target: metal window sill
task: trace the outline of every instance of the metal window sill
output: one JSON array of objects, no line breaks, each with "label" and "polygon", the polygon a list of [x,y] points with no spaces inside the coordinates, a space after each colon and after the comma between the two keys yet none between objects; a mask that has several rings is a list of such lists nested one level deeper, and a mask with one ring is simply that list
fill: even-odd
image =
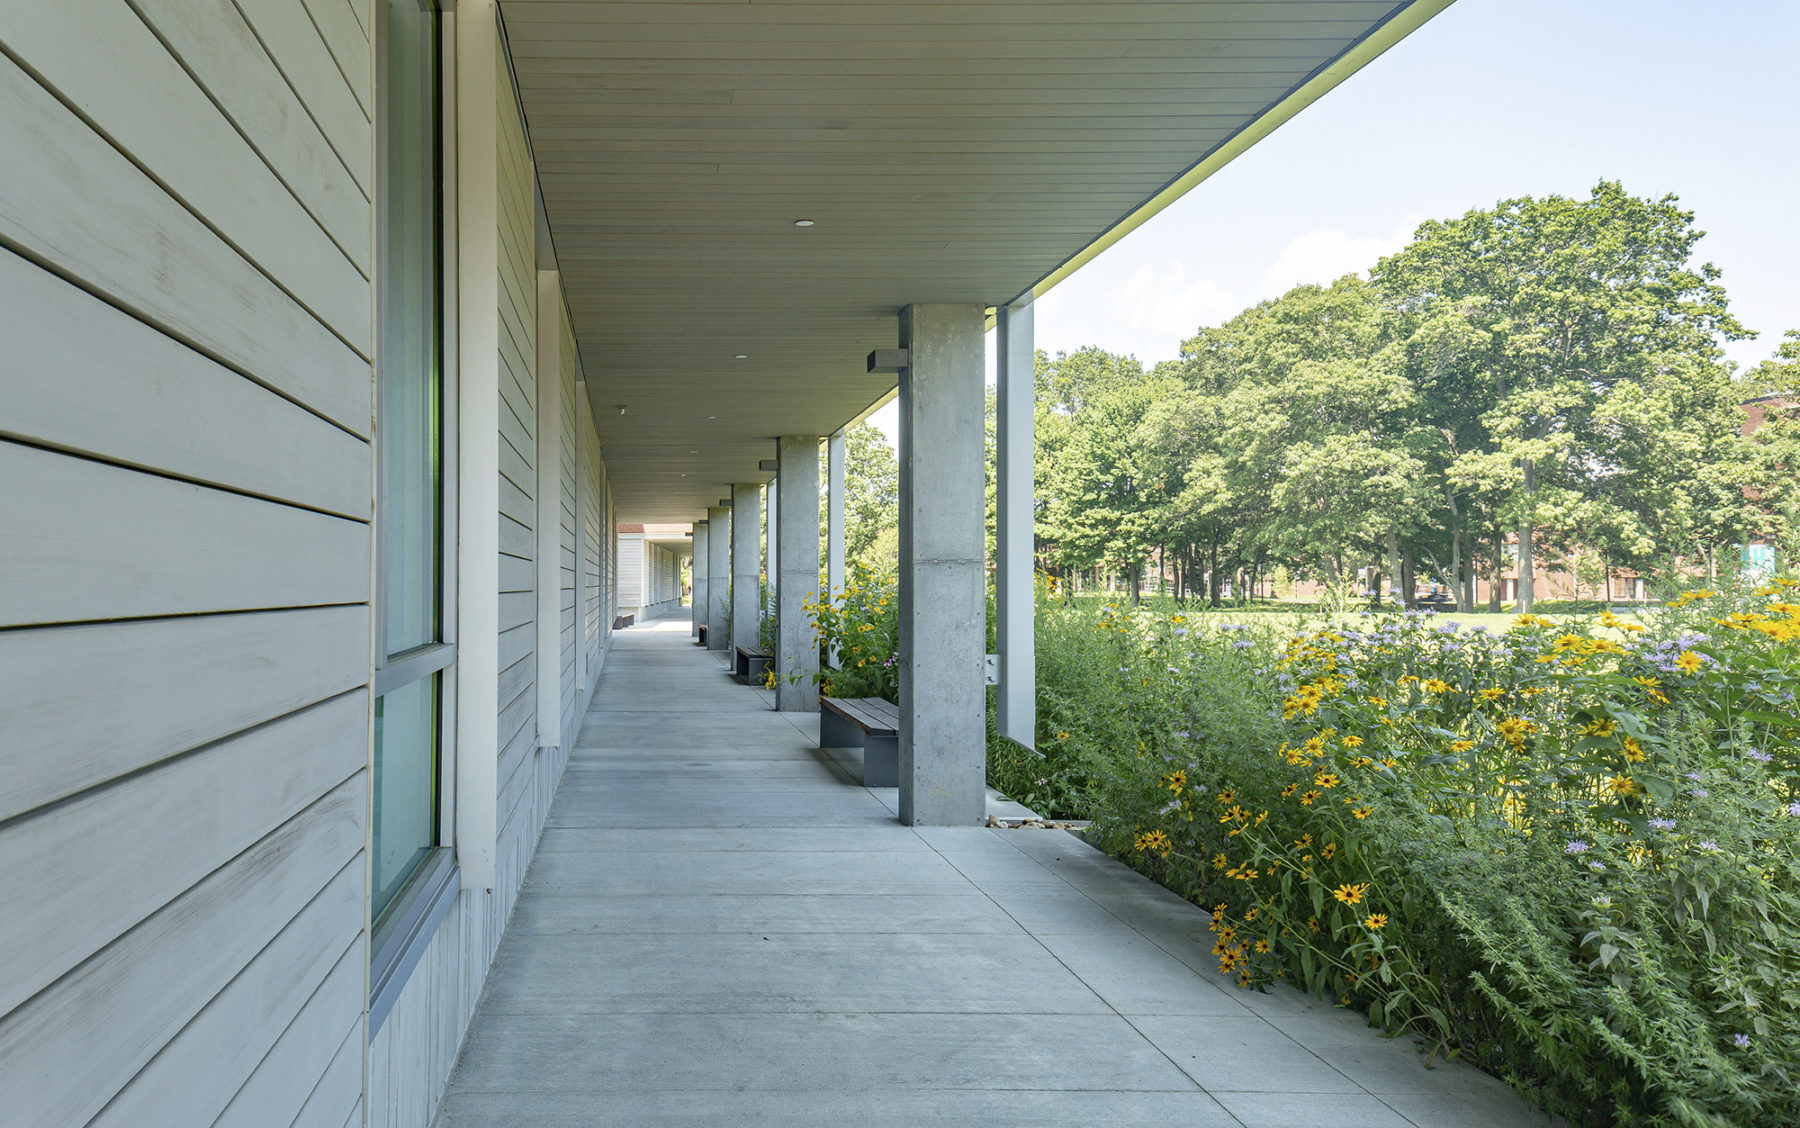
[{"label": "metal window sill", "polygon": [[443,848],[433,852],[400,896],[399,904],[374,932],[370,972],[369,1039],[373,1040],[460,891],[460,871],[455,862],[453,849]]}]

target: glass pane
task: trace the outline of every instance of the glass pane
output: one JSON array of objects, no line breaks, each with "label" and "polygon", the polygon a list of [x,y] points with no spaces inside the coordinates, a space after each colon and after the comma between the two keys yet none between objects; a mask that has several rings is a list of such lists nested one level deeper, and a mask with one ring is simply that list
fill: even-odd
[{"label": "glass pane", "polygon": [[439,639],[439,584],[441,490],[440,299],[438,172],[437,17],[414,0],[394,0],[386,8],[382,254],[379,264],[380,302],[377,439],[380,455],[382,564],[386,653],[391,656]]},{"label": "glass pane", "polygon": [[373,821],[373,915],[378,918],[436,843],[436,761],[439,676],[435,674],[377,698],[374,722]]}]

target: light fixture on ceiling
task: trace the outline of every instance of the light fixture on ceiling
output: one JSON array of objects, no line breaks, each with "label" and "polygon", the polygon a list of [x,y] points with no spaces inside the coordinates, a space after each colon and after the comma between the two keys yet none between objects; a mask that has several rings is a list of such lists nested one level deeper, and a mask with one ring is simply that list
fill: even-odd
[{"label": "light fixture on ceiling", "polygon": [[716,415],[709,415],[705,418],[708,420],[716,420]]},{"label": "light fixture on ceiling", "polygon": [[735,354],[734,359],[740,360],[744,360],[748,358],[748,354],[742,353],[738,353],[740,354]]},{"label": "light fixture on ceiling", "polygon": [[798,219],[794,221],[794,226],[802,228],[814,227],[815,223],[812,219]]},{"label": "light fixture on ceiling", "polygon": [[627,409],[627,405],[621,404],[614,405],[619,416],[625,416]]},{"label": "light fixture on ceiling", "polygon": [[687,452],[690,454],[696,454],[698,453],[697,449],[691,449]]}]

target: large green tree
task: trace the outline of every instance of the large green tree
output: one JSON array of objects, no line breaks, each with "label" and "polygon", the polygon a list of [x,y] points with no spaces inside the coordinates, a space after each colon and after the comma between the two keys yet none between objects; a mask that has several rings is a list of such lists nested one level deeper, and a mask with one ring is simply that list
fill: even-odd
[{"label": "large green tree", "polygon": [[1517,538],[1520,609],[1532,605],[1534,553],[1604,526],[1630,527],[1630,513],[1617,507],[1616,477],[1651,474],[1652,466],[1619,463],[1622,430],[1657,424],[1665,441],[1695,421],[1676,395],[1665,395],[1666,407],[1627,418],[1621,401],[1640,405],[1646,389],[1670,389],[1699,366],[1719,364],[1719,340],[1746,335],[1730,313],[1716,266],[1689,263],[1701,232],[1673,196],[1635,198],[1616,182],[1602,181],[1586,198],[1522,196],[1453,220],[1423,223],[1412,245],[1379,263],[1372,275],[1419,342],[1412,355],[1430,360],[1413,370],[1426,398],[1447,410],[1440,424],[1473,438],[1448,464],[1448,479],[1463,489],[1495,499],[1496,518]]}]

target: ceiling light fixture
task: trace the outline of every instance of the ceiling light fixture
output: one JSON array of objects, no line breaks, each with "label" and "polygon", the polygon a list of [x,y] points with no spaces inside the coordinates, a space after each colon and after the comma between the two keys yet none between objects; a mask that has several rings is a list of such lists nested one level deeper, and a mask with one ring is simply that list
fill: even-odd
[{"label": "ceiling light fixture", "polygon": [[794,221],[794,226],[802,228],[814,227],[815,223],[812,219],[798,219]]},{"label": "ceiling light fixture", "polygon": [[740,360],[744,360],[748,358],[748,354],[740,353],[735,355],[734,359]]},{"label": "ceiling light fixture", "polygon": [[716,415],[709,415],[705,418],[708,420],[716,420]]}]

